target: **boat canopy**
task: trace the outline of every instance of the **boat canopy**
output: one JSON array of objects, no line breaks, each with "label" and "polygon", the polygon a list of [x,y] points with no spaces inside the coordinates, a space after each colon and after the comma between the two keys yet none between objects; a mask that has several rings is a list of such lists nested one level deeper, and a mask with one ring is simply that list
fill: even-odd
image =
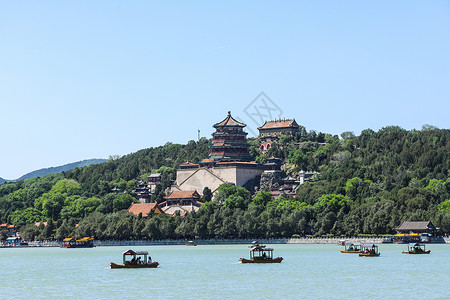
[{"label": "boat canopy", "polygon": [[252,251],[272,251],[275,249],[271,248],[267,248],[257,247],[253,247],[249,250]]},{"label": "boat canopy", "polygon": [[361,244],[361,247],[368,248],[372,248],[377,247],[377,245],[373,244]]},{"label": "boat canopy", "polygon": [[63,242],[75,241],[75,239],[73,238],[66,238],[62,240],[64,241]]},{"label": "boat canopy", "polygon": [[406,235],[404,234],[396,234],[393,236],[398,237],[402,237]]},{"label": "boat canopy", "polygon": [[424,246],[419,243],[409,243],[408,245],[409,247],[420,246]]},{"label": "boat canopy", "polygon": [[409,233],[411,234],[407,234],[407,236],[418,236],[421,234],[417,233]]},{"label": "boat canopy", "polygon": [[130,249],[131,250],[128,250],[124,252],[123,251],[123,255],[148,255],[148,251],[134,251]]}]

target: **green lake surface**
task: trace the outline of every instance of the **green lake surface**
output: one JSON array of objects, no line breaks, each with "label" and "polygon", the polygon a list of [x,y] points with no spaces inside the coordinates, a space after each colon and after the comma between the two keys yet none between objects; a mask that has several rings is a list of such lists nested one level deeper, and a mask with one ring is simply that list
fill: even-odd
[{"label": "green lake surface", "polygon": [[[238,264],[239,257],[248,257],[248,245],[201,245],[194,247],[179,246],[99,247],[87,249],[33,248],[0,248],[0,299],[178,299],[377,299],[450,299],[450,244],[433,244],[425,246],[432,251],[430,255],[405,255],[400,252],[406,249],[406,245],[379,244],[380,257],[360,257],[356,254],[342,254],[338,245],[285,244],[281,245],[266,245],[275,248],[274,255],[284,257],[282,264]],[[122,263],[122,252],[130,249],[148,252],[160,265],[155,269],[109,269],[109,262]]]}]

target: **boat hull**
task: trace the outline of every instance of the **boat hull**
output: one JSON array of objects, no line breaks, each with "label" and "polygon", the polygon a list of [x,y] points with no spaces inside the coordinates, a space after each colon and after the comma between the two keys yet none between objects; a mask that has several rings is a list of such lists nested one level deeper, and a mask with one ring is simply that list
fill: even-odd
[{"label": "boat hull", "polygon": [[277,258],[269,259],[258,260],[254,260],[242,258],[239,259],[240,264],[241,263],[281,263],[283,259],[282,257],[275,257]]},{"label": "boat hull", "polygon": [[406,251],[402,251],[402,254],[428,254],[432,251],[431,250],[427,250],[423,252],[414,252]]},{"label": "boat hull", "polygon": [[153,262],[150,264],[135,264],[137,265],[131,264],[125,264],[127,265],[122,264],[118,264],[111,262],[110,265],[111,269],[115,269],[130,268],[155,268],[160,264],[157,262]]},{"label": "boat hull", "polygon": [[359,256],[362,257],[376,257],[380,256],[380,253],[376,253],[372,254],[368,253],[359,253]]},{"label": "boat hull", "polygon": [[353,251],[341,250],[341,253],[343,253],[356,254],[361,253],[361,250]]}]

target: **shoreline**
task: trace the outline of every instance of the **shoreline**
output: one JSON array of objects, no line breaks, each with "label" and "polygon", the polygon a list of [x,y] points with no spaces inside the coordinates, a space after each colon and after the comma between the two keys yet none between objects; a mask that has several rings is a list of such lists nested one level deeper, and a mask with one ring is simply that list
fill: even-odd
[{"label": "shoreline", "polygon": [[[340,241],[344,240],[348,242],[358,242],[365,243],[382,244],[382,237],[341,237],[337,238],[333,237],[327,238],[311,238],[305,237],[303,238],[272,238],[250,239],[194,239],[195,244],[200,245],[231,245],[250,244],[256,240],[263,244],[332,244],[337,245]],[[157,246],[180,245],[185,245],[189,240],[97,240],[93,242],[96,247],[107,246]],[[17,248],[32,247],[60,247],[60,242],[56,241],[34,241],[32,242],[28,242],[28,246],[18,246]],[[450,237],[433,238],[431,244],[441,244],[450,243]],[[17,247],[6,247],[9,248],[15,248]]]}]

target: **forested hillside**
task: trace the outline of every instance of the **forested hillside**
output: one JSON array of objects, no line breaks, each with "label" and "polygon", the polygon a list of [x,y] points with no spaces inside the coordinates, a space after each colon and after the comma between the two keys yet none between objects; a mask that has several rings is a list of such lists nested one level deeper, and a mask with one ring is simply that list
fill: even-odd
[{"label": "forested hillside", "polygon": [[[299,170],[319,171],[321,175],[314,181],[300,185],[295,198],[284,196],[274,200],[266,190],[253,195],[246,189],[229,184],[222,185],[212,199],[206,195],[202,200],[206,202],[197,213],[192,213],[183,218],[179,216],[153,215],[146,219],[127,214],[126,210],[135,199],[129,194],[136,187],[136,182],[157,171],[163,174],[162,182],[153,196],[153,201],[161,201],[164,191],[175,177],[177,165],[188,160],[195,162],[208,156],[210,141],[204,138],[197,142],[191,140],[187,145],[169,144],[159,147],[145,149],[122,157],[112,157],[105,163],[13,183],[5,183],[0,186],[0,222],[21,225],[21,235],[27,239],[61,239],[68,236],[93,236],[99,239],[144,239],[208,237],[289,237],[295,235],[347,235],[388,233],[402,221],[430,220],[441,229],[441,233],[450,233],[450,180],[448,176],[450,165],[450,131],[431,128],[408,131],[396,126],[390,126],[375,132],[369,129],[356,136],[350,132],[343,133],[340,138],[328,134],[302,131],[296,137],[282,136],[277,147],[272,147],[269,153],[263,154],[258,150],[257,140],[250,140],[250,152],[258,162],[264,162],[266,158],[273,155],[285,160],[284,170],[294,176]],[[49,221],[48,227],[35,227],[34,221]],[[121,193],[111,193],[111,188],[118,188]]]}]

